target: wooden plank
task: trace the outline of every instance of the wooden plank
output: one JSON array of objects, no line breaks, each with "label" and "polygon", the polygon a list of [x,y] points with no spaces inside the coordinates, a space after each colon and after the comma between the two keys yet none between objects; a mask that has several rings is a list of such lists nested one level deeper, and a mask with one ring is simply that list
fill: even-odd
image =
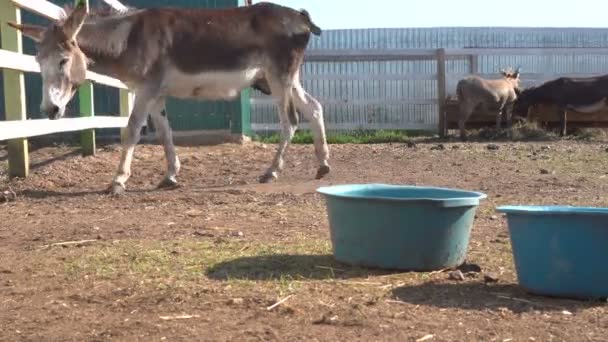
[{"label": "wooden plank", "polygon": [[[38,64],[36,61],[34,56],[26,55],[3,49],[0,49],[0,68],[28,72],[40,73],[40,69]],[[95,82],[101,84],[122,89],[128,89],[127,85],[116,79],[89,71],[87,71],[87,79]]]},{"label": "wooden plank", "polygon": [[[380,106],[385,105],[406,105],[410,104],[427,105],[432,105],[437,104],[437,99],[421,99],[417,98],[405,99],[386,99],[382,98],[376,99],[333,99],[321,98],[317,100],[324,105],[332,104],[335,105],[376,105]],[[250,101],[251,105],[272,105],[276,104],[276,100],[267,96],[261,97],[252,97]]]},{"label": "wooden plank", "polygon": [[437,78],[435,74],[425,73],[416,73],[394,74],[370,74],[363,73],[361,74],[305,74],[301,75],[302,81],[313,80],[343,81],[402,81],[425,80],[436,80]]},{"label": "wooden plank", "polygon": [[[91,82],[87,81],[81,85],[78,91],[80,115],[82,117],[94,117],[94,90]],[[81,144],[82,154],[85,156],[90,156],[95,155],[96,146],[95,135],[95,129],[89,129],[81,132]],[[87,13],[89,10],[89,0],[75,0],[75,6],[83,2],[86,7]]]},{"label": "wooden plank", "polygon": [[[122,88],[119,92],[120,114],[121,117],[128,119],[133,109],[134,103],[134,94]],[[125,142],[127,132],[125,128],[121,128],[121,142]]]},{"label": "wooden plank", "polygon": [[[94,117],[94,94],[93,86],[89,80],[81,85],[78,91],[79,101],[80,117],[86,118],[87,117]],[[89,129],[81,132],[81,144],[82,154],[85,156],[90,156],[95,155],[96,146],[95,137],[95,129]]]},{"label": "wooden plank", "polygon": [[[3,70],[3,78],[6,120],[10,120],[19,123],[26,119],[26,111],[25,88],[24,77],[22,71],[10,70]],[[17,23],[21,23],[21,17],[20,10],[7,0],[0,0],[0,21],[3,25],[0,38],[2,48],[21,53],[22,51],[22,38],[21,33],[5,24],[8,20]],[[17,177],[26,177],[29,173],[29,164],[28,143],[26,139],[8,140],[8,170],[10,178]]]},{"label": "wooden plank", "polygon": [[603,55],[604,54],[608,54],[608,48],[464,48],[460,49],[446,49],[446,54],[452,56],[468,56],[472,54],[475,55],[548,55],[567,55],[580,54],[584,55],[597,54]]},{"label": "wooden plank", "polygon": [[[556,74],[548,73],[522,73],[521,78],[522,82],[531,81],[546,81],[554,79],[561,77],[577,77],[581,78],[590,77],[601,75],[600,73],[554,73]],[[469,73],[450,73],[446,75],[448,79],[453,80],[458,80],[472,75]],[[477,76],[489,79],[498,79],[502,77],[498,72],[492,73],[478,73]]]},{"label": "wooden plank", "polygon": [[93,117],[65,118],[56,120],[42,119],[15,121],[0,121],[0,141],[21,138],[38,136],[63,132],[78,131],[98,128],[119,128],[126,127],[128,120],[129,119],[125,117],[103,116],[97,116]]},{"label": "wooden plank", "polygon": [[239,102],[240,100],[240,105],[239,109],[234,111],[231,118],[230,129],[232,134],[247,136],[251,135],[251,93],[251,89],[245,89],[240,93]]},{"label": "wooden plank", "polygon": [[405,60],[427,60],[434,59],[434,50],[424,49],[365,49],[361,50],[357,49],[322,49],[317,50],[309,50],[305,55],[304,61],[309,62],[321,62],[360,61],[382,61]]},{"label": "wooden plank", "polygon": [[478,74],[479,72],[479,59],[478,55],[470,55],[469,59],[470,69],[470,73],[473,74]]},{"label": "wooden plank", "polygon": [[65,11],[60,7],[48,1],[42,0],[10,0],[15,6],[42,16],[48,19],[54,20],[58,20],[66,17]]},{"label": "wooden plank", "polygon": [[438,96],[437,100],[438,104],[438,124],[439,134],[442,138],[447,135],[446,115],[445,107],[446,93],[446,50],[442,48],[437,50],[437,92]]},{"label": "wooden plank", "polygon": [[[437,128],[437,124],[431,123],[410,122],[402,123],[338,123],[326,122],[325,126],[327,130],[344,130],[348,131],[365,130],[414,130],[435,131]],[[280,131],[280,125],[277,123],[252,123],[252,130],[256,132],[275,131]],[[297,126],[302,130],[310,129],[310,126],[308,122],[303,122]]]},{"label": "wooden plank", "polygon": [[96,73],[88,70],[86,75],[87,79],[92,81],[96,83],[105,85],[121,89],[128,89],[130,88],[121,81],[117,79],[111,78],[111,77]]},{"label": "wooden plank", "polygon": [[126,12],[128,9],[125,5],[120,2],[116,0],[103,0],[104,2],[114,9],[120,12]]}]

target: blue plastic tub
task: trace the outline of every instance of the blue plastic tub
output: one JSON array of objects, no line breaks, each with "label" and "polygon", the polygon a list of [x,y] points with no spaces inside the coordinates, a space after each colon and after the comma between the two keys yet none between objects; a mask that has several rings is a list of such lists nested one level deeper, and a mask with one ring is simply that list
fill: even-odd
[{"label": "blue plastic tub", "polygon": [[496,209],[500,212],[506,213],[518,279],[520,286],[530,292],[541,295],[576,298],[608,298],[608,208],[597,208],[550,206],[504,206]]},{"label": "blue plastic tub", "polygon": [[355,185],[341,185],[319,188],[318,192],[325,195],[334,257],[339,261],[349,264],[370,267],[416,271],[428,271],[458,266],[464,262],[468,248],[470,234],[476,210],[480,200],[486,197],[484,193],[442,188],[372,184],[357,184]]}]

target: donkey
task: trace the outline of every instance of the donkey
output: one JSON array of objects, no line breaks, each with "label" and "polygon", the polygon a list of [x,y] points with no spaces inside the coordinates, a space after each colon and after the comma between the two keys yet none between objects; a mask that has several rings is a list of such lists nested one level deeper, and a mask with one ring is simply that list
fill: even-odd
[{"label": "donkey", "polygon": [[514,103],[517,98],[517,93],[519,88],[520,74],[519,67],[515,72],[511,71],[500,70],[502,79],[490,80],[475,76],[471,76],[459,81],[457,85],[457,94],[459,102],[459,122],[460,136],[462,140],[466,140],[465,125],[466,121],[477,107],[481,105],[488,110],[496,111],[496,130],[500,129],[502,116],[506,113],[506,120],[509,127],[512,125],[512,112]]},{"label": "donkey", "polygon": [[37,42],[37,60],[40,66],[43,84],[43,95],[41,109],[51,120],[63,117],[66,106],[85,78],[87,69],[119,79],[135,92],[135,103],[128,122],[126,138],[123,145],[119,166],[109,189],[112,194],[119,195],[125,192],[135,146],[139,141],[141,128],[150,114],[164,148],[168,171],[158,188],[176,187],[180,165],[179,159],[176,153],[165,107],[166,96],[207,100],[222,100],[236,98],[242,89],[252,87],[272,96],[277,102],[281,131],[281,140],[271,164],[258,181],[266,183],[276,180],[283,167],[283,156],[297,128],[297,110],[310,121],[314,137],[315,154],[319,164],[315,179],[320,179],[330,172],[329,156],[321,104],[301,87],[299,71],[311,34],[320,35],[322,30],[313,23],[307,10],[298,11],[271,3],[259,3],[251,6],[225,9],[187,9],[165,8],[129,9],[124,12],[100,11],[89,14],[83,3],[78,3],[65,18],[46,27],[34,25],[9,24]]},{"label": "donkey", "polygon": [[594,113],[608,108],[608,75],[598,75],[600,76],[572,78],[574,77],[562,77],[548,81],[538,86],[531,87],[524,89],[518,97],[514,109],[515,113],[524,117],[528,116],[530,107],[540,104],[555,105],[557,108],[560,120],[560,135],[565,136],[567,132],[567,111],[570,110],[580,113]]}]

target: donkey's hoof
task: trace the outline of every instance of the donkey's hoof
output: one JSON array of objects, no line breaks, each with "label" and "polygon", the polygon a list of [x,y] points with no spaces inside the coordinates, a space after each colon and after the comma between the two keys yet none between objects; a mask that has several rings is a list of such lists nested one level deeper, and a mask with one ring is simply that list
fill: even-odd
[{"label": "donkey's hoof", "polygon": [[320,180],[321,179],[331,171],[331,169],[329,165],[323,165],[318,168],[317,173],[315,178],[316,180]]},{"label": "donkey's hoof", "polygon": [[166,177],[157,185],[157,189],[169,189],[167,190],[175,189],[180,187],[180,185],[174,177]]},{"label": "donkey's hoof", "polygon": [[113,182],[108,189],[108,194],[111,196],[115,197],[119,197],[125,194],[126,190],[125,186],[119,183],[115,182]]},{"label": "donkey's hoof", "polygon": [[271,183],[278,179],[278,176],[276,172],[269,172],[271,173],[266,173],[259,178],[259,182],[263,184]]}]

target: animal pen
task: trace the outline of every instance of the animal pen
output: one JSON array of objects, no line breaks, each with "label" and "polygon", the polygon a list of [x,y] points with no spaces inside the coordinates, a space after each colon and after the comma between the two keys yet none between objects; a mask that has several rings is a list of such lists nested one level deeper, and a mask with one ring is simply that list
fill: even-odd
[{"label": "animal pen", "polygon": [[[577,69],[581,60],[590,59],[608,60],[608,48],[440,48],[436,49],[385,49],[381,50],[363,49],[311,49],[307,55],[302,78],[306,88],[318,94],[326,112],[326,124],[330,130],[363,130],[396,129],[436,131],[445,136],[448,129],[458,128],[458,105],[455,93],[456,83],[463,78],[474,74],[489,79],[501,77],[497,70],[515,62],[531,64],[536,60],[566,58],[569,68]],[[525,65],[521,78],[521,86],[527,87],[563,76],[574,77],[589,77],[602,73],[597,68],[572,72],[561,72],[557,70],[548,70],[544,72],[527,72]],[[278,130],[278,126],[269,115],[268,99],[257,92],[252,99],[254,121],[251,125],[255,131]],[[608,127],[608,113],[582,114],[573,112],[568,115],[569,126],[577,127]],[[553,108],[540,107],[532,113],[531,118],[552,126],[559,122],[559,117]],[[492,126],[495,122],[495,114],[477,110],[467,122],[467,127]],[[482,61],[484,65],[493,64],[495,68],[481,67]]]},{"label": "animal pen", "polygon": [[[522,86],[526,87],[562,76],[586,77],[601,74],[608,68],[608,45],[605,30],[566,30],[563,34],[554,30],[537,29],[499,30],[485,29],[473,30],[464,28],[459,31],[444,29],[354,30],[329,30],[311,41],[302,69],[303,86],[320,100],[324,107],[327,130],[344,131],[389,129],[433,131],[445,135],[447,130],[457,127],[457,102],[454,96],[455,84],[462,78],[472,74],[488,78],[499,78],[498,68],[522,66]],[[57,121],[41,120],[25,120],[28,106],[40,94],[25,97],[24,72],[37,73],[40,69],[32,56],[22,55],[21,34],[3,24],[0,66],[4,71],[5,122],[0,123],[0,140],[10,140],[10,176],[27,176],[27,137],[67,131],[83,131],[82,145],[85,156],[94,153],[95,129],[125,127],[134,100],[125,85],[118,81],[89,71],[88,79],[98,84],[118,88],[119,92],[109,94],[98,100],[114,103],[120,116],[94,116],[93,90],[91,83],[82,87],[78,98],[80,118],[62,119]],[[235,102],[208,102],[168,100],[169,116],[177,141],[183,136],[193,139],[202,134],[216,134],[221,142],[240,136],[279,130],[276,108],[271,98],[256,91],[245,90]],[[59,7],[47,1],[0,0],[2,22],[19,20],[20,14],[14,3],[46,18],[57,19],[62,12]],[[607,127],[608,119],[606,113],[599,112],[594,114],[569,113],[569,127]],[[494,114],[476,111],[466,124],[467,128],[494,125]],[[555,125],[560,120],[552,108],[538,108],[532,117],[549,125]],[[247,4],[241,0],[225,2],[222,6],[235,6]],[[538,32],[536,40],[527,41],[526,32]],[[307,129],[309,123],[302,121],[300,128]],[[214,5],[201,0],[197,4]],[[473,49],[461,46],[479,46]],[[147,2],[135,3],[150,6]]]},{"label": "animal pen", "polygon": [[[80,111],[82,117],[50,121],[46,119],[27,120],[26,109],[26,92],[23,72],[29,72],[40,73],[39,66],[34,57],[22,54],[22,34],[5,25],[6,21],[21,22],[21,13],[17,5],[54,20],[61,19],[62,9],[52,3],[42,0],[31,1],[21,0],[1,0],[0,5],[0,20],[3,24],[1,32],[0,68],[3,68],[4,92],[4,97],[7,121],[0,123],[0,140],[8,140],[9,170],[9,177],[25,177],[29,174],[28,137],[51,134],[60,132],[81,131],[81,147],[84,155],[95,155],[95,129],[104,128],[121,128],[126,127],[128,118],[133,102],[133,96],[128,90],[127,86],[118,80],[102,75],[87,71],[88,82],[79,89]],[[104,116],[94,116],[93,87],[91,81],[115,87],[120,89],[120,117]]]}]

